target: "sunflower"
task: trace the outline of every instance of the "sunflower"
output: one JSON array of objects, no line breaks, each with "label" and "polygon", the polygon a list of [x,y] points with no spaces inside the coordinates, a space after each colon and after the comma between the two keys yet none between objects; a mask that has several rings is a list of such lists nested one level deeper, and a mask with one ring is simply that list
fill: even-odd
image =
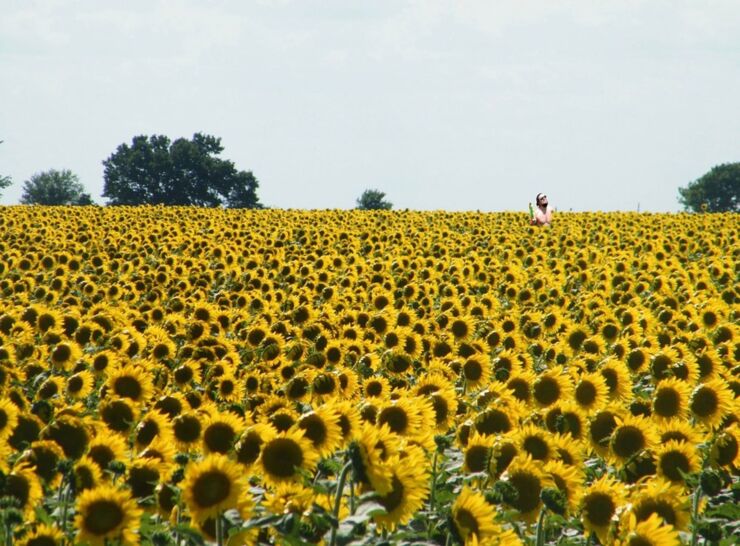
[{"label": "sunflower", "polygon": [[391,470],[389,464],[391,459],[398,454],[402,440],[385,425],[378,427],[366,423],[361,426],[357,440],[350,445],[350,455],[352,459],[355,476],[355,481],[383,495],[391,491]]},{"label": "sunflower", "polygon": [[92,358],[92,370],[96,375],[100,375],[109,371],[115,369],[119,366],[120,358],[115,352],[108,350],[104,350],[95,354]]},{"label": "sunflower", "polygon": [[161,436],[156,436],[145,448],[138,452],[137,459],[148,459],[154,462],[157,466],[163,480],[169,479],[175,468],[174,462],[176,454],[176,450],[175,445],[171,438],[166,439]]},{"label": "sunflower", "polygon": [[512,393],[515,398],[526,404],[532,403],[533,397],[533,385],[538,375],[526,369],[525,371],[518,371],[511,374],[506,382],[506,386]]},{"label": "sunflower", "polygon": [[109,464],[113,461],[123,461],[129,459],[129,450],[126,442],[120,435],[112,435],[102,436],[102,435],[92,439],[88,446],[87,456],[97,464],[101,471],[108,469]]},{"label": "sunflower", "polygon": [[172,428],[169,420],[167,416],[157,411],[148,411],[137,425],[134,432],[134,444],[136,450],[140,450],[146,447],[157,437],[163,438],[167,441],[170,441],[172,437]]},{"label": "sunflower", "polygon": [[74,491],[78,493],[87,489],[91,489],[97,487],[102,482],[103,476],[100,468],[94,460],[88,456],[84,456],[76,462],[73,468],[72,479],[74,483]]},{"label": "sunflower", "polygon": [[488,384],[490,379],[491,368],[486,358],[482,355],[472,355],[464,361],[461,368],[461,373],[467,390],[476,390]]},{"label": "sunflower", "polygon": [[626,493],[624,486],[609,476],[603,476],[591,484],[583,493],[579,503],[582,523],[588,532],[596,534],[602,544],[606,544],[610,542],[612,523],[625,501]]},{"label": "sunflower", "polygon": [[492,450],[496,440],[494,436],[490,435],[480,435],[477,431],[473,431],[468,440],[467,444],[463,450],[463,472],[475,473],[486,472],[489,467]]},{"label": "sunflower", "polygon": [[674,420],[658,422],[658,432],[660,444],[672,440],[676,440],[696,445],[705,440],[704,435],[696,427],[692,426],[690,422],[673,419]]},{"label": "sunflower", "polygon": [[389,382],[384,376],[377,375],[366,379],[362,384],[362,389],[365,399],[376,398],[383,400],[389,398],[391,390]]},{"label": "sunflower", "polygon": [[308,488],[301,484],[289,482],[284,482],[265,492],[264,506],[268,512],[277,515],[281,515],[292,513],[299,515],[310,512],[312,506],[315,501],[316,495],[312,489]]},{"label": "sunflower", "polygon": [[644,451],[651,451],[658,443],[657,431],[652,421],[646,418],[627,415],[622,418],[616,418],[616,426],[610,437],[609,444],[609,457],[613,463],[620,465],[625,463],[631,458]]},{"label": "sunflower", "polygon": [[664,523],[657,514],[653,514],[647,519],[638,523],[636,519],[632,513],[627,516],[628,522],[623,531],[620,533],[621,537],[615,542],[615,546],[680,546],[681,543],[678,532],[674,529],[672,525]]},{"label": "sunflower", "polygon": [[528,454],[533,461],[540,461],[545,462],[551,459],[554,455],[554,446],[550,439],[552,435],[546,431],[530,423],[528,423],[514,432],[512,438],[516,442],[519,452]]},{"label": "sunflower", "polygon": [[66,382],[65,389],[65,393],[70,400],[84,400],[90,393],[94,385],[94,378],[91,372],[87,370],[83,370],[70,376]]},{"label": "sunflower", "polygon": [[659,446],[655,451],[655,455],[658,475],[675,484],[681,484],[685,483],[685,475],[697,472],[700,468],[700,461],[696,451],[696,447],[687,443],[673,440]]},{"label": "sunflower", "polygon": [[14,498],[17,503],[15,507],[21,511],[25,520],[30,521],[35,521],[35,510],[41,501],[43,496],[42,486],[36,473],[31,465],[26,463],[22,463],[14,468],[11,473],[5,476],[5,481],[3,485],[3,496]]},{"label": "sunflower", "polygon": [[274,428],[269,425],[260,423],[248,426],[241,435],[235,446],[235,455],[237,462],[249,469],[258,461],[263,445],[277,434]]},{"label": "sunflower", "polygon": [[131,364],[127,364],[109,372],[107,384],[109,390],[117,396],[123,398],[127,398],[137,403],[142,403],[148,399],[153,393],[153,387],[151,375],[144,369]]},{"label": "sunflower", "polygon": [[567,464],[560,460],[551,460],[546,463],[544,467],[544,472],[552,479],[554,486],[562,492],[566,499],[566,510],[571,513],[576,510],[584,482],[584,478],[583,471],[576,466]]},{"label": "sunflower", "polygon": [[575,387],[573,392],[574,400],[578,405],[586,414],[590,414],[602,408],[607,403],[608,389],[605,378],[598,372],[584,373],[575,378]]},{"label": "sunflower", "polygon": [[359,411],[355,403],[349,400],[345,400],[334,403],[334,409],[339,417],[338,422],[341,434],[339,447],[345,447],[352,440],[356,437],[359,432],[361,419]]},{"label": "sunflower", "polygon": [[64,535],[61,530],[51,525],[41,524],[35,527],[31,532],[27,534],[19,544],[21,546],[62,546],[64,543]]},{"label": "sunflower", "polygon": [[533,385],[533,398],[536,404],[541,407],[547,407],[560,400],[571,398],[573,387],[570,378],[564,372],[562,366],[555,366],[538,376]]},{"label": "sunflower", "polygon": [[718,378],[710,380],[695,387],[690,396],[689,403],[689,409],[693,417],[702,424],[711,429],[716,428],[722,421],[725,416],[731,411],[732,407],[733,394],[725,382]]},{"label": "sunflower", "polygon": [[77,497],[75,524],[77,531],[76,539],[80,542],[86,542],[93,546],[104,546],[108,540],[115,540],[122,546],[136,545],[139,541],[137,533],[142,512],[137,506],[127,490],[117,489],[111,486],[104,485],[96,488],[84,491]]},{"label": "sunflower", "polygon": [[267,440],[262,446],[259,461],[262,472],[262,476],[267,483],[276,485],[282,482],[296,480],[302,471],[312,472],[319,459],[318,453],[314,450],[310,440],[305,437],[301,430],[291,430],[282,432]]},{"label": "sunflower", "polygon": [[506,501],[511,507],[517,510],[519,518],[528,523],[533,523],[542,505],[540,496],[543,489],[553,484],[552,480],[544,471],[541,464],[537,464],[527,455],[518,455],[508,466],[501,479],[506,481],[516,492],[512,499]]},{"label": "sunflower", "polygon": [[652,414],[658,422],[674,419],[684,420],[688,414],[688,405],[690,393],[690,387],[683,381],[673,378],[661,380],[657,385],[653,394],[652,409]]},{"label": "sunflower", "polygon": [[34,466],[34,470],[39,477],[47,484],[52,487],[56,487],[61,479],[59,472],[59,464],[65,457],[64,451],[56,442],[49,440],[39,440],[31,443],[30,448],[22,455],[21,460],[31,462]]},{"label": "sunflower", "polygon": [[64,341],[55,345],[49,354],[50,361],[53,367],[57,367],[66,370],[70,369],[77,361],[83,353],[77,343]]},{"label": "sunflower", "polygon": [[544,414],[544,425],[548,431],[568,435],[577,440],[579,440],[585,437],[588,426],[587,416],[580,406],[572,402],[564,402],[549,406]]},{"label": "sunflower", "polygon": [[201,376],[198,364],[195,360],[187,359],[183,361],[172,371],[171,376],[175,384],[179,387],[186,387],[192,384],[199,384],[201,381]]},{"label": "sunflower", "polygon": [[93,433],[87,421],[70,415],[58,415],[56,419],[45,428],[41,433],[41,438],[53,440],[62,448],[66,457],[72,459],[79,459],[87,450],[90,439]]},{"label": "sunflower", "polygon": [[645,521],[653,515],[658,515],[665,523],[674,526],[677,530],[686,531],[691,518],[690,514],[691,504],[689,497],[681,486],[674,485],[661,479],[654,479],[646,482],[633,491],[631,497],[631,506],[630,510],[635,516],[638,522]]},{"label": "sunflower", "polygon": [[232,448],[235,442],[245,427],[244,419],[230,412],[216,412],[209,417],[204,424],[202,440],[205,453],[212,453],[212,452],[225,454]]},{"label": "sunflower", "polygon": [[305,437],[310,440],[314,448],[322,458],[330,456],[339,445],[341,441],[341,429],[339,425],[339,416],[330,404],[322,406],[302,415],[298,420],[297,427],[303,430]]},{"label": "sunflower", "polygon": [[154,495],[155,489],[158,483],[162,482],[163,477],[160,471],[160,466],[156,460],[148,458],[137,458],[128,466],[127,471],[126,483],[133,497],[140,501]]},{"label": "sunflower", "polygon": [[127,399],[121,398],[115,398],[111,399],[107,399],[101,402],[99,412],[101,419],[110,430],[115,432],[127,434],[131,429],[136,421],[138,416],[138,410]]},{"label": "sunflower", "polygon": [[18,423],[18,417],[19,411],[16,405],[6,398],[0,398],[0,442],[4,442],[12,433]]},{"label": "sunflower", "polygon": [[390,488],[388,492],[380,495],[376,500],[385,510],[385,514],[377,514],[372,517],[379,528],[393,531],[398,524],[405,525],[422,506],[429,492],[429,477],[427,471],[428,463],[418,451],[414,450],[404,459],[394,459],[389,461],[390,475]]},{"label": "sunflower", "polygon": [[377,422],[378,426],[387,425],[391,431],[401,436],[409,438],[414,438],[424,432],[424,427],[430,427],[425,430],[433,430],[433,417],[431,422],[424,422],[419,403],[414,399],[410,397],[403,397],[378,406]]},{"label": "sunflower", "polygon": [[733,425],[719,432],[715,438],[711,448],[710,457],[712,464],[722,467],[730,467],[737,466],[740,461],[740,426],[733,424]]},{"label": "sunflower", "polygon": [[202,437],[203,429],[203,424],[199,415],[196,411],[191,410],[183,412],[175,417],[172,421],[172,428],[174,439],[179,450],[187,452],[193,450]]},{"label": "sunflower", "polygon": [[220,513],[238,506],[243,501],[246,494],[246,485],[239,465],[229,460],[226,456],[214,452],[198,462],[192,462],[186,467],[184,480],[181,486],[183,498],[194,520],[201,522],[210,517],[218,517]]},{"label": "sunflower", "polygon": [[495,515],[494,508],[487,502],[482,494],[474,491],[465,485],[451,507],[451,517],[453,524],[453,530],[463,544],[486,544],[493,543],[493,539],[500,533],[500,527],[494,523]]},{"label": "sunflower", "polygon": [[242,383],[236,379],[232,373],[227,373],[220,376],[214,383],[215,392],[216,392],[219,400],[226,402],[238,402],[243,398],[244,392],[244,388]]}]

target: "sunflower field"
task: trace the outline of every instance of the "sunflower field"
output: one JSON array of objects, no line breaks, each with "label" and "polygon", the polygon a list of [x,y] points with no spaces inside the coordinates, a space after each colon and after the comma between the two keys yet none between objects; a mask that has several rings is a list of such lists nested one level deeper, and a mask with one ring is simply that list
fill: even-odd
[{"label": "sunflower field", "polygon": [[5,545],[176,546],[277,544],[374,545],[619,545],[623,546],[730,545],[740,541],[740,221],[732,214],[669,215],[625,213],[560,213],[553,228],[530,228],[524,213],[486,213],[238,210],[150,207],[16,207],[0,208],[0,544]]}]

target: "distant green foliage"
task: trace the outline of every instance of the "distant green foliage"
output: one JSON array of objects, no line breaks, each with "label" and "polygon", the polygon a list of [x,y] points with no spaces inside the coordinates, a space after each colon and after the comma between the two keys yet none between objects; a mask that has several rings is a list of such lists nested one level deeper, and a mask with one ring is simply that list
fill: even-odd
[{"label": "distant green foliage", "polygon": [[383,192],[376,189],[366,189],[356,201],[357,205],[356,209],[365,210],[391,210],[394,205],[390,202],[385,200],[386,194]]},{"label": "distant green foliage", "polygon": [[684,206],[685,210],[696,212],[740,212],[740,163],[729,163],[715,166],[707,173],[697,180],[690,183],[684,188],[679,188],[679,202]]},{"label": "distant green foliage", "polygon": [[238,171],[232,162],[215,157],[223,151],[219,138],[196,132],[191,140],[180,138],[172,142],[165,136],[158,135],[134,137],[131,145],[121,144],[111,156],[104,161],[104,190],[102,195],[113,205],[130,205],[155,204],[190,206],[244,208],[262,208],[256,193],[258,183],[252,172]]},{"label": "distant green foliage", "polygon": [[93,204],[90,194],[86,193],[84,187],[79,181],[78,177],[69,170],[51,170],[35,174],[28,180],[24,182],[23,193],[20,200],[21,204],[34,205],[89,205]]}]

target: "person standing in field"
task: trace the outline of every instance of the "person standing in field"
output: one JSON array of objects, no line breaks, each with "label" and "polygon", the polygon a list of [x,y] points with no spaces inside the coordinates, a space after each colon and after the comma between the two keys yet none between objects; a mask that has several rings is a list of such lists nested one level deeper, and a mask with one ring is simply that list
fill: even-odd
[{"label": "person standing in field", "polygon": [[542,193],[538,193],[536,197],[536,207],[530,221],[531,225],[543,226],[544,225],[551,225],[552,221],[553,212],[549,205],[547,196]]}]

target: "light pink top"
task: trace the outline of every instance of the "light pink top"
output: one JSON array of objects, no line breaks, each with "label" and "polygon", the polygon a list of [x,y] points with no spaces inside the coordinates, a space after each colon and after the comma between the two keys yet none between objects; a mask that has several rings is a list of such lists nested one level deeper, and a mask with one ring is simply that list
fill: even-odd
[{"label": "light pink top", "polygon": [[550,225],[552,221],[552,209],[548,206],[544,212],[540,206],[534,208],[534,217],[536,225]]}]

